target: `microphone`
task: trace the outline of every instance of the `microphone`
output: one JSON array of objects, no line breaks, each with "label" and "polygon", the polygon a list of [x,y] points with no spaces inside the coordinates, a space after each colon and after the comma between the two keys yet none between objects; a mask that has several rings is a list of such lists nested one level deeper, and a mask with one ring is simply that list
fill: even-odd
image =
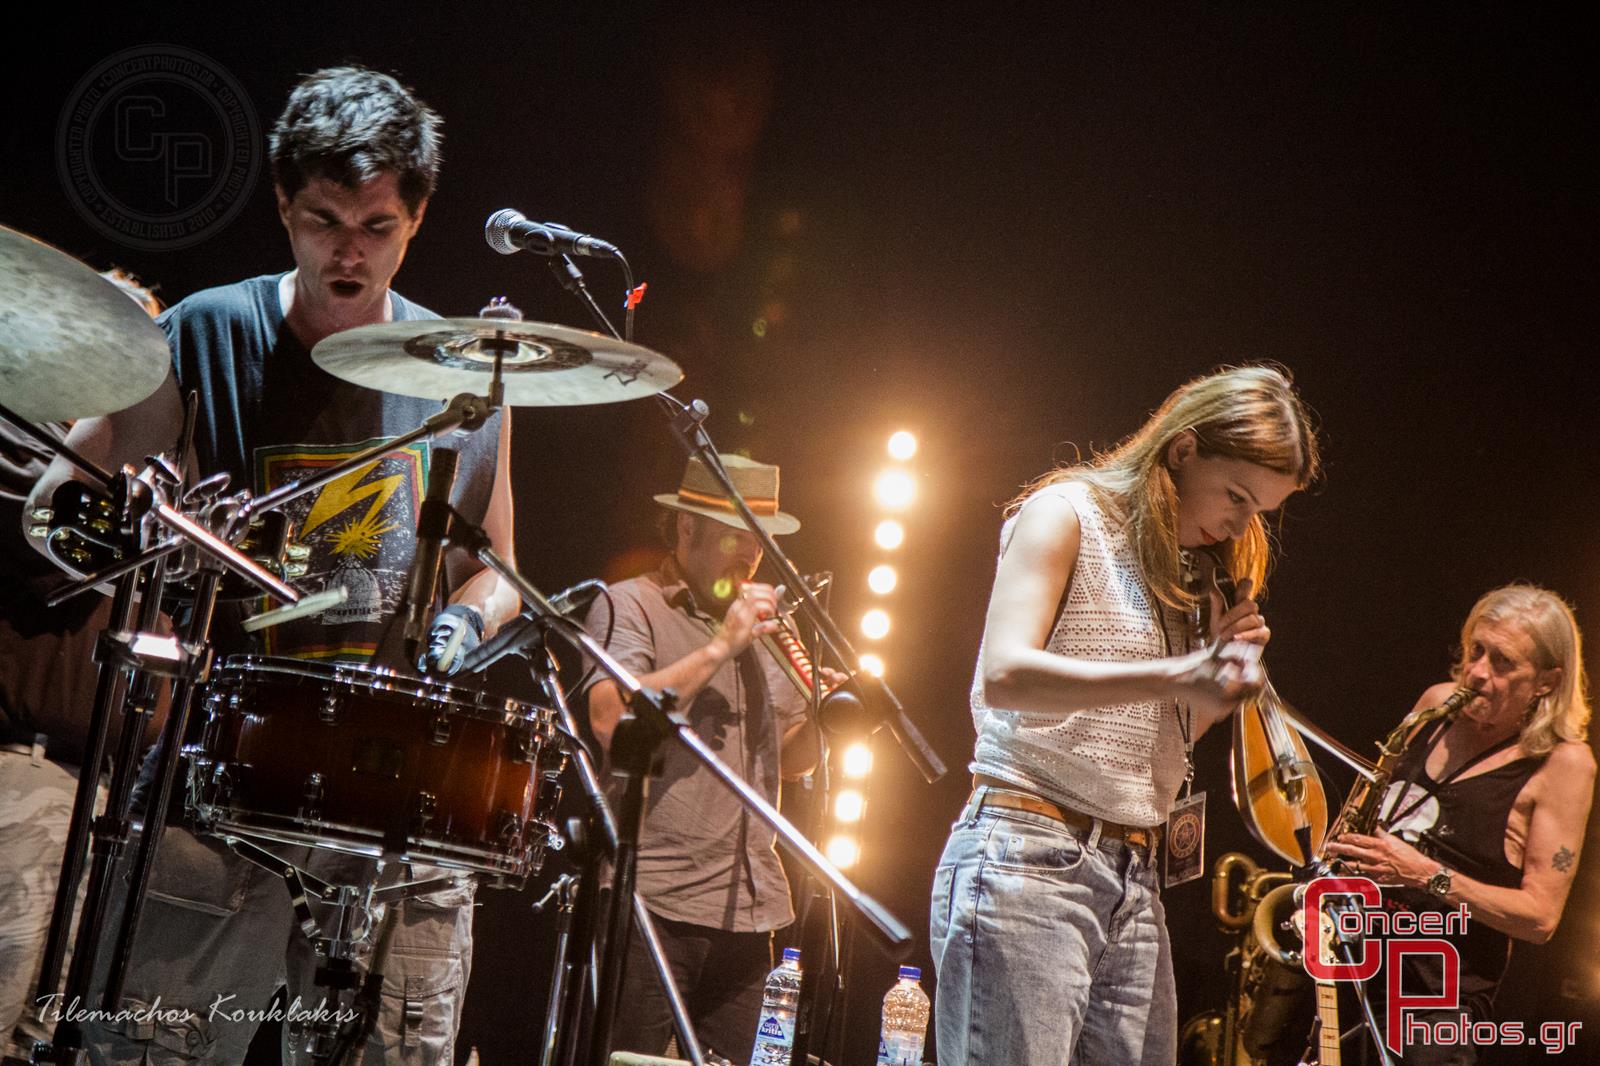
[{"label": "microphone", "polygon": [[557,593],[548,601],[560,616],[571,616],[587,608],[607,587],[606,583],[599,579],[587,579]]},{"label": "microphone", "polygon": [[[528,650],[539,642],[541,625],[539,621],[526,613],[504,626],[491,638],[472,650],[463,658],[459,673],[479,673],[508,654],[526,655]],[[549,602],[559,616],[568,617],[580,613],[608,587],[600,579],[587,579],[549,598]]]},{"label": "microphone", "polygon": [[624,258],[615,245],[595,237],[577,232],[555,222],[538,223],[530,221],[521,212],[508,208],[494,212],[485,224],[485,238],[491,248],[503,255],[509,255],[521,250],[545,256],[572,255],[605,258]]},{"label": "microphone", "polygon": [[454,449],[433,449],[428,476],[426,495],[419,509],[416,545],[402,606],[404,617],[403,636],[406,662],[415,662],[421,642],[425,639],[436,602],[444,542],[447,537],[451,518],[450,495],[454,482],[459,455]]}]

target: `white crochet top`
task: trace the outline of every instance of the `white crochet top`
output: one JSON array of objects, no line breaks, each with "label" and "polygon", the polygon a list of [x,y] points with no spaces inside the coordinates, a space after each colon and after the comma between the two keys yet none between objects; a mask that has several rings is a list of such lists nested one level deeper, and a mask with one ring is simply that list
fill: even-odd
[{"label": "white crochet top", "polygon": [[[1149,827],[1164,823],[1185,776],[1183,741],[1174,700],[1119,704],[1061,713],[1030,713],[992,707],[985,703],[981,648],[970,701],[978,739],[971,771],[995,777],[1085,814],[1128,825]],[[1159,613],[1140,574],[1134,550],[1123,528],[1107,515],[1086,483],[1068,481],[1041,488],[1022,507],[1047,494],[1067,500],[1077,512],[1081,530],[1079,555],[1060,614],[1045,646],[1050,652],[1068,657],[1103,661],[1154,659],[1188,650],[1188,628],[1180,612],[1168,608]],[[1008,547],[1020,510],[1001,527],[1001,555]],[[1164,613],[1168,635],[1164,641],[1161,628]]]}]

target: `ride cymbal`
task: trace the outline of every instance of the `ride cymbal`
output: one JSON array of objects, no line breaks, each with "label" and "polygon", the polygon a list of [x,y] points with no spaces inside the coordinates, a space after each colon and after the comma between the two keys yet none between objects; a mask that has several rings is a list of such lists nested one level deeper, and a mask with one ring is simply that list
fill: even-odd
[{"label": "ride cymbal", "polygon": [[485,393],[489,387],[496,352],[501,353],[505,403],[512,406],[559,406],[609,403],[651,396],[670,388],[682,379],[682,371],[672,360],[646,348],[574,328],[529,321],[486,318],[449,318],[390,322],[358,327],[327,337],[312,349],[313,360],[329,373],[346,381],[385,392],[444,401],[462,392]]},{"label": "ride cymbal", "polygon": [[172,358],[164,333],[129,296],[85,264],[50,245],[0,225],[0,400],[20,416],[38,422],[98,416],[127,409],[155,392],[168,372]]}]

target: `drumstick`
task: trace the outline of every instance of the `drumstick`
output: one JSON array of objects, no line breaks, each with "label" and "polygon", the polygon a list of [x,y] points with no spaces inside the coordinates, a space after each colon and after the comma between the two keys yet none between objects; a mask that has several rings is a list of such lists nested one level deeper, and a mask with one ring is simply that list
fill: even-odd
[{"label": "drumstick", "polygon": [[247,632],[253,632],[303,617],[322,613],[345,602],[349,595],[348,589],[342,585],[305,596],[296,603],[277,608],[249,617],[242,622],[241,627]]}]

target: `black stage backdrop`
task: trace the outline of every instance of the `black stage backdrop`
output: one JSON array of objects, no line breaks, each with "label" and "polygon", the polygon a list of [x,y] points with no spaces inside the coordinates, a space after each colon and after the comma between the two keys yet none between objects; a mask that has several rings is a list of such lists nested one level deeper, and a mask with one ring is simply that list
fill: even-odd
[{"label": "black stage backdrop", "polygon": [[[816,6],[754,13],[744,5],[575,12],[565,5],[221,5],[150,7],[91,17],[30,5],[45,28],[10,38],[0,222],[40,236],[99,268],[119,264],[158,284],[165,299],[290,264],[263,169],[235,219],[185,248],[135,246],[89,224],[59,171],[58,122],[82,77],[114,52],[143,45],[193,48],[236,79],[265,126],[299,74],[352,59],[396,72],[446,117],[446,167],[396,287],[443,314],[472,314],[493,295],[508,294],[530,319],[589,325],[533,256],[498,257],[481,240],[484,217],[505,205],[606,237],[624,248],[648,289],[636,336],[685,367],[681,396],[706,398],[717,443],[782,463],[784,504],[807,524],[789,543],[802,568],[837,571],[839,616],[851,625],[866,605],[874,507],[867,488],[892,429],[919,433],[918,486],[885,653],[894,687],[953,771],[931,788],[880,738],[859,881],[915,929],[925,972],[928,888],[947,825],[964,799],[972,730],[966,704],[1003,502],[1053,461],[1115,442],[1182,380],[1222,363],[1272,358],[1290,366],[1326,428],[1327,480],[1288,505],[1268,610],[1275,637],[1268,657],[1280,691],[1350,744],[1366,751],[1427,685],[1446,676],[1460,618],[1482,590],[1525,579],[1559,590],[1600,642],[1592,360],[1597,324],[1593,35],[1550,9],[1507,6],[1298,5],[1282,10],[1066,5],[1043,21],[930,4],[905,15]],[[652,558],[650,494],[674,486],[681,459],[654,404],[517,411],[515,469],[520,564],[544,588],[638,571]],[[535,1060],[552,931],[527,908],[558,863],[526,894],[484,892],[462,1044],[493,1065]],[[1599,1021],[1597,863],[1587,862],[1556,939],[1519,947],[1502,1007],[1507,1018]],[[1167,893],[1183,1017],[1220,1002],[1223,951],[1203,881]],[[1199,785],[1211,792],[1210,858],[1235,847],[1264,860],[1227,802],[1224,730],[1201,742]],[[892,963],[857,945],[847,1063],[867,1062]],[[621,278],[596,263],[590,283],[615,310]],[[148,181],[130,144],[114,181]],[[1526,1048],[1497,1061],[1543,1058]]]}]

